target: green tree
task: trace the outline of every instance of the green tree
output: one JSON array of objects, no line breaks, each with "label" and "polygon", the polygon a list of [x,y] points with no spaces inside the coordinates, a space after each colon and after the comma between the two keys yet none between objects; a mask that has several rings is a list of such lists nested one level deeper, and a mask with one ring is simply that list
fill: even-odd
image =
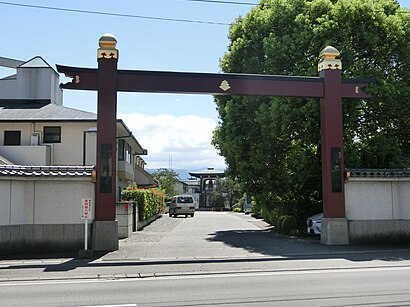
[{"label": "green tree", "polygon": [[215,191],[211,195],[210,201],[212,204],[212,206],[218,207],[227,206],[230,208],[239,201],[243,194],[242,189],[239,182],[229,177],[224,177],[226,178],[221,178],[217,179],[216,187]]},{"label": "green tree", "polygon": [[225,203],[231,208],[237,203],[238,203],[243,194],[241,185],[238,181],[230,177],[226,177],[223,179],[219,179],[220,183],[217,187],[218,191],[219,189],[223,194],[225,199]]},{"label": "green tree", "polygon": [[170,170],[165,168],[161,168],[156,171],[152,173],[152,176],[159,181],[160,185],[159,187],[165,192],[167,201],[173,197],[173,196],[177,194],[176,188],[176,184],[179,182],[178,177],[179,177],[179,173],[175,172],[174,170]]},{"label": "green tree", "polygon": [[[370,78],[374,82],[367,88],[372,98],[360,101],[343,101],[344,124],[345,160],[346,167],[388,168],[387,167],[410,167],[410,58],[410,12],[400,7],[395,0],[262,0],[244,17],[240,17],[231,25],[229,33],[230,45],[221,62],[221,69],[227,73],[248,73],[317,76],[318,54],[327,45],[332,45],[340,51],[343,65],[342,76],[346,78]],[[215,100],[221,121],[214,133],[213,143],[224,157],[228,165],[228,173],[239,180],[247,192],[251,193],[262,210],[267,211],[279,208],[282,213],[304,219],[310,210],[317,210],[320,197],[320,180],[314,189],[300,191],[308,177],[319,177],[321,172],[320,153],[320,116],[318,99],[265,97],[216,96]]]}]

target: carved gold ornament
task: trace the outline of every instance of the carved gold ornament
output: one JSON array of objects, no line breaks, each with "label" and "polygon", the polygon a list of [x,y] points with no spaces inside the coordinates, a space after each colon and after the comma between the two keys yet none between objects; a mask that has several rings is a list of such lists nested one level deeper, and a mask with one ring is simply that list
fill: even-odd
[{"label": "carved gold ornament", "polygon": [[97,58],[113,58],[118,59],[118,51],[116,48],[117,41],[113,35],[111,34],[104,34],[99,40],[99,47],[97,51]]},{"label": "carved gold ornament", "polygon": [[319,56],[321,59],[318,65],[318,71],[321,71],[327,69],[337,69],[341,70],[342,69],[342,65],[341,60],[337,58],[340,56],[340,52],[335,48],[331,46],[327,46],[321,51]]},{"label": "carved gold ornament", "polygon": [[224,91],[226,91],[230,89],[231,87],[228,81],[227,80],[223,80],[220,85],[219,88],[223,90]]}]

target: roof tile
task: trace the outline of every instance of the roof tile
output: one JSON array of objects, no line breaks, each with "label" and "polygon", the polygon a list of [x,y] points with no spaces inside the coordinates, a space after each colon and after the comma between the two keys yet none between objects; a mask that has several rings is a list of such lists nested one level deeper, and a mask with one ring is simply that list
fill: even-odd
[{"label": "roof tile", "polygon": [[32,166],[10,165],[0,165],[0,176],[9,176],[32,177],[84,177],[91,176],[94,166]]},{"label": "roof tile", "polygon": [[410,168],[405,168],[407,169],[347,169],[347,172],[349,172],[351,177],[382,177],[386,178],[397,177],[410,177]]}]

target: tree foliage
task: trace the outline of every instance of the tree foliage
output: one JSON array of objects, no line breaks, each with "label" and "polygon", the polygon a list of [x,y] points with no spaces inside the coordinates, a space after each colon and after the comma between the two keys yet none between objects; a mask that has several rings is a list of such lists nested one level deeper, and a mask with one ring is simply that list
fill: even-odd
[{"label": "tree foliage", "polygon": [[[336,47],[341,53],[343,78],[371,79],[372,83],[367,90],[373,97],[365,100],[343,100],[344,123],[345,165],[351,168],[377,168],[410,167],[410,12],[400,7],[397,1],[391,0],[263,0],[244,17],[240,17],[231,25],[229,33],[230,44],[220,64],[224,73],[245,73],[317,76],[318,55],[327,44]],[[225,158],[230,176],[238,178],[248,192],[252,194],[265,210],[281,207],[282,214],[292,214],[303,219],[314,210],[320,210],[320,184],[309,191],[299,189],[309,177],[319,177],[321,172],[320,153],[320,122],[319,103],[318,99],[266,97],[219,96],[215,98],[221,122],[214,132],[213,144]]]},{"label": "tree foliage", "polygon": [[213,207],[227,207],[230,209],[239,201],[243,194],[242,189],[239,182],[229,177],[224,177],[226,178],[221,178],[217,179],[216,187],[215,191],[211,195],[210,202]]},{"label": "tree foliage", "polygon": [[165,168],[161,168],[156,171],[152,173],[152,176],[160,182],[159,188],[162,189],[165,193],[167,201],[168,200],[172,198],[173,196],[177,194],[176,188],[176,184],[180,181],[178,180],[179,174],[173,170],[170,170]]}]

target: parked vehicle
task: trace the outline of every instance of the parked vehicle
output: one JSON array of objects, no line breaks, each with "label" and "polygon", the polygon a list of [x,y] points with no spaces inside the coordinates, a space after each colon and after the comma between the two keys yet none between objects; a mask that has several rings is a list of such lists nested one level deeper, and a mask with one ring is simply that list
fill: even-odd
[{"label": "parked vehicle", "polygon": [[169,208],[171,201],[167,201],[165,205],[165,208],[164,213],[169,213]]},{"label": "parked vehicle", "polygon": [[189,216],[194,217],[195,209],[195,203],[193,197],[190,195],[178,195],[174,196],[169,206],[169,216],[177,217],[179,215],[185,215],[185,218]]},{"label": "parked vehicle", "polygon": [[320,235],[321,233],[321,222],[323,218],[323,213],[319,213],[308,218],[307,221],[307,233],[313,235]]},{"label": "parked vehicle", "polygon": [[252,199],[250,194],[247,194],[244,206],[244,210],[245,214],[250,214],[252,211]]}]

